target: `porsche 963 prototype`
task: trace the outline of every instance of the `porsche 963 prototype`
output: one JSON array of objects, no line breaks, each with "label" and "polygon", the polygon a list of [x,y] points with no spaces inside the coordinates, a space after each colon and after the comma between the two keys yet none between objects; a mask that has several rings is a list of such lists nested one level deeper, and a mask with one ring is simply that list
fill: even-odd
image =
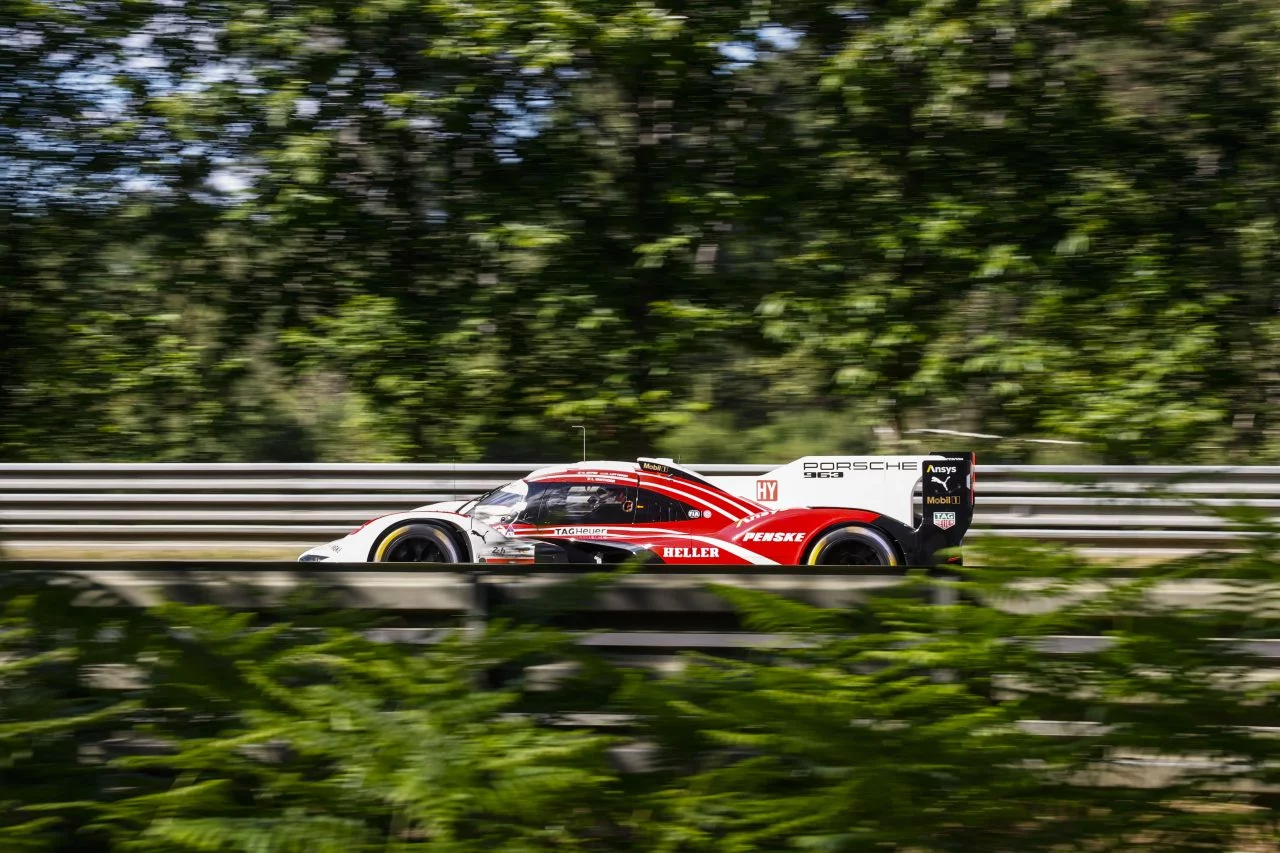
[{"label": "porsche 963 prototype", "polygon": [[642,457],[633,462],[586,462],[542,468],[470,500],[439,503],[375,518],[343,538],[308,550],[300,561],[477,563],[490,564],[580,563],[614,564],[636,560],[654,564],[920,566],[959,561],[954,552],[938,553],[961,546],[974,514],[974,455],[970,452],[942,452],[925,455],[804,457],[762,475],[707,478],[668,459]]}]

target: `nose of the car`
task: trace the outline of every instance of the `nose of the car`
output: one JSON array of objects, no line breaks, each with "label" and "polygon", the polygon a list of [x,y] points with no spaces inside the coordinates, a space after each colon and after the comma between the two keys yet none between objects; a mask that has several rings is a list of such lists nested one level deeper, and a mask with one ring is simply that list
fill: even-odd
[{"label": "nose of the car", "polygon": [[331,551],[329,550],[327,545],[321,545],[308,550],[299,556],[298,561],[303,562],[321,561],[329,559],[331,555]]}]

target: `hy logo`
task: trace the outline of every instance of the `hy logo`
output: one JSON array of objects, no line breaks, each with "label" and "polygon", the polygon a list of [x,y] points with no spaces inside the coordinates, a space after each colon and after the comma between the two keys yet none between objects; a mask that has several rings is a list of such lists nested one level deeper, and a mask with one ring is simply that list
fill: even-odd
[{"label": "hy logo", "polygon": [[757,501],[766,502],[773,502],[778,500],[778,480],[757,480],[756,487],[756,497]]}]

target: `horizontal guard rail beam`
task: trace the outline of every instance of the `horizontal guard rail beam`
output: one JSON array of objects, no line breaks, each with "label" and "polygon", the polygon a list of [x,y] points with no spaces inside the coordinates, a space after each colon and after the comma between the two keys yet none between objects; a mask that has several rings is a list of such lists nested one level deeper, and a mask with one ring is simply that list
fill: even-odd
[{"label": "horizontal guard rail beam", "polygon": [[[439,501],[467,498],[550,463],[310,463],[0,463],[0,547],[16,557],[71,556],[99,559],[138,551],[188,558],[240,556],[290,559],[310,547],[338,537],[372,517]],[[1230,521],[1209,511],[1243,504],[1280,518],[1280,466],[1023,466],[978,464],[974,541],[991,534],[1074,545],[1101,557],[1172,556],[1240,546],[1243,537]],[[689,466],[709,477],[759,475],[777,466],[766,464],[706,464]]]},{"label": "horizontal guard rail beam", "polygon": [[[575,608],[575,612],[650,614],[657,616],[684,613],[727,613],[731,607],[707,588],[716,585],[769,592],[823,608],[853,607],[868,590],[902,585],[911,578],[931,575],[942,582],[923,585],[936,604],[954,601],[956,570],[947,568],[823,567],[821,572],[806,566],[752,567],[752,571],[728,571],[716,566],[683,566],[654,571],[601,572],[598,568],[558,564],[538,565],[531,571],[487,565],[389,564],[232,561],[9,561],[0,561],[0,586],[10,579],[37,579],[98,594],[98,603],[117,603],[124,606],[154,606],[168,597],[241,607],[276,606],[290,591],[319,586],[334,594],[334,605],[377,610],[462,613],[488,609],[475,601],[477,587],[492,591],[491,603],[511,604],[536,600],[550,588],[576,580],[592,585],[590,604]],[[1207,566],[1201,573],[1154,584],[1148,594],[1171,606],[1226,607],[1250,585],[1277,588],[1271,581],[1229,578]],[[1051,609],[1053,602],[1038,595],[1055,584],[1054,580],[1016,582],[997,606],[1014,611]],[[1110,577],[1099,577],[1071,588],[1074,596],[1101,594],[1110,585],[1139,576],[1141,568],[1108,570]],[[1028,598],[1019,600],[1007,596],[1021,587]]]}]

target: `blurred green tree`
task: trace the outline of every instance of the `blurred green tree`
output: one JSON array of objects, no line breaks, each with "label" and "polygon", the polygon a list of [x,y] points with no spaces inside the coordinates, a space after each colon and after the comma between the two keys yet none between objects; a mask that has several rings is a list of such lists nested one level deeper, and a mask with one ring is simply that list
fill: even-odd
[{"label": "blurred green tree", "polygon": [[[0,448],[7,458],[330,459],[545,459],[573,453],[572,423],[588,423],[597,455],[718,446],[709,436],[747,431],[753,453],[792,454],[799,434],[810,451],[912,447],[911,429],[937,427],[1084,441],[1080,459],[1133,462],[1256,459],[1276,454],[1275,213],[1276,22],[1270,2],[879,2],[842,10],[815,3],[437,3],[189,2],[178,11],[111,1],[93,12],[38,3],[11,5],[0,69],[17,82],[0,139],[3,370]],[[1031,459],[1025,445],[994,446],[985,458]]]}]

